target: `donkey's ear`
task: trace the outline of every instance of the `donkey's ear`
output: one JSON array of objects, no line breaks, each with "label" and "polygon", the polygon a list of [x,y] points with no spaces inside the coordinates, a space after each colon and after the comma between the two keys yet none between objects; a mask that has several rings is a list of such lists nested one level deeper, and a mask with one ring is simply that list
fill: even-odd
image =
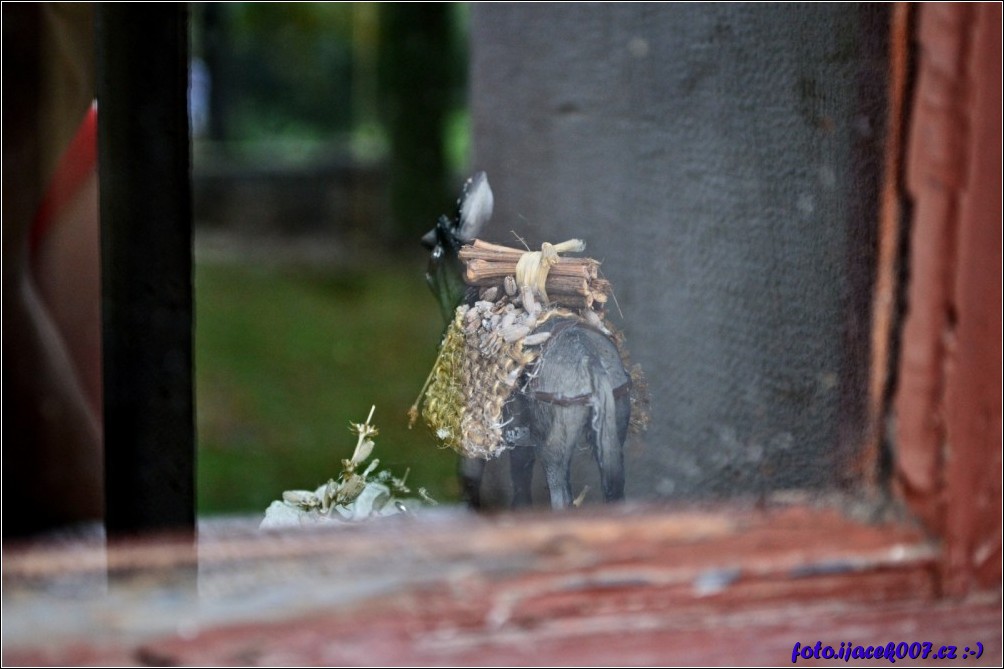
[{"label": "donkey's ear", "polygon": [[461,197],[460,206],[459,228],[456,237],[464,242],[469,242],[475,239],[480,233],[485,224],[490,220],[493,210],[493,194],[485,172],[480,171],[467,180]]},{"label": "donkey's ear", "polygon": [[434,249],[437,243],[437,230],[438,229],[434,228],[428,232],[421,237],[421,242],[424,248],[428,250]]}]

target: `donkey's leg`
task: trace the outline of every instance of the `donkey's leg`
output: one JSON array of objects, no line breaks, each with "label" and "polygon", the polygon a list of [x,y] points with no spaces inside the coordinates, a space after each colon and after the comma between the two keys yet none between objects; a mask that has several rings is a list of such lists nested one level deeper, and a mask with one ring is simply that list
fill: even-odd
[{"label": "donkey's leg", "polygon": [[461,457],[459,466],[462,496],[465,501],[471,508],[477,509],[481,508],[480,495],[481,484],[486,464],[485,460],[478,458]]},{"label": "donkey's leg", "polygon": [[619,402],[614,398],[609,376],[601,372],[594,374],[593,380],[594,386],[590,435],[601,478],[604,500],[608,502],[622,500],[624,495],[623,445],[626,435],[631,403]]},{"label": "donkey's leg", "polygon": [[535,462],[535,453],[533,447],[523,446],[516,446],[509,452],[510,462],[510,469],[513,493],[512,508],[531,506],[532,502],[532,483],[533,469]]},{"label": "donkey's leg", "polygon": [[505,426],[503,430],[503,439],[508,449],[510,476],[512,487],[512,507],[523,507],[532,505],[532,480],[536,455],[533,441],[530,436],[530,422],[532,418],[532,412],[525,397],[517,392],[516,397],[505,405],[503,416]]},{"label": "donkey's leg", "polygon": [[556,405],[548,405],[552,415],[549,430],[540,447],[540,456],[547,481],[552,509],[560,509],[569,506],[572,501],[570,479],[570,467],[573,451],[587,423],[590,409],[585,405],[560,406]]}]

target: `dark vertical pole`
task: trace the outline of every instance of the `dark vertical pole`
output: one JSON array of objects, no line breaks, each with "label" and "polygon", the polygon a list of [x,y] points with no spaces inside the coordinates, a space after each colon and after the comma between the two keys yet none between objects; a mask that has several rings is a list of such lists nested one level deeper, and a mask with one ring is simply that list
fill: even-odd
[{"label": "dark vertical pole", "polygon": [[186,7],[182,4],[106,4],[97,5],[99,144],[102,252],[106,527],[110,536],[167,528],[194,527],[194,436],[192,366],[192,293],[190,159],[187,105],[188,41]]},{"label": "dark vertical pole", "polygon": [[391,214],[394,228],[391,235],[394,241],[417,239],[427,227],[427,221],[437,219],[444,201],[449,201],[453,192],[448,184],[444,138],[447,113],[453,103],[450,99],[455,87],[451,86],[450,56],[452,49],[448,5],[436,3],[388,3],[381,6],[379,73],[382,107],[391,145],[389,164]]}]

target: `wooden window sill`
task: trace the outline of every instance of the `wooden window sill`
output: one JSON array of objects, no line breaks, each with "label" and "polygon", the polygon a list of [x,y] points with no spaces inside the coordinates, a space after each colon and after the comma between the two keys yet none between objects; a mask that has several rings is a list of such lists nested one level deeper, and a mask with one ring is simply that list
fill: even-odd
[{"label": "wooden window sill", "polygon": [[541,513],[478,517],[457,511],[309,531],[258,532],[255,519],[203,523],[197,542],[166,538],[132,540],[106,548],[101,538],[5,545],[3,659],[6,664],[512,664],[790,664],[794,644],[869,645],[917,641],[962,648],[981,642],[985,652],[965,664],[1001,663],[1001,598],[999,589],[951,600],[940,596],[941,548],[911,524],[900,522],[865,523],[832,508],[797,506],[751,510],[728,508],[678,510],[630,505],[559,514]]}]

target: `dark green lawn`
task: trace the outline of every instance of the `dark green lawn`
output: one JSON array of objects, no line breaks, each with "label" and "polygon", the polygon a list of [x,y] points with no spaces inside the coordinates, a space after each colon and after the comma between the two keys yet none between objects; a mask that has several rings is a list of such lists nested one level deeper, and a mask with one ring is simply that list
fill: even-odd
[{"label": "dark green lawn", "polygon": [[377,405],[373,422],[380,430],[374,455],[399,476],[410,466],[409,485],[425,487],[439,501],[457,500],[456,459],[452,452],[437,449],[428,430],[421,424],[408,431],[406,414],[433,363],[442,326],[439,313],[422,278],[422,263],[411,258],[397,262],[387,261],[371,270],[336,269],[325,271],[213,261],[199,262],[196,271],[196,386],[198,437],[198,509],[200,513],[261,512],[286,489],[315,487],[340,472],[340,460],[350,456],[356,440],[348,429],[349,421],[364,422],[371,405]]}]

